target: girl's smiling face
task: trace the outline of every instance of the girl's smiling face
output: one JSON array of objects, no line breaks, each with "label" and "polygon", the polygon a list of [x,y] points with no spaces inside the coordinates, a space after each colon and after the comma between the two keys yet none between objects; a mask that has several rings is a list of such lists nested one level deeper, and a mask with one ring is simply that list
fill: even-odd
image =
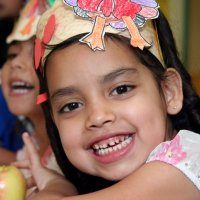
[{"label": "girl's smiling face", "polygon": [[29,117],[33,116],[41,110],[41,106],[36,104],[36,99],[39,92],[39,80],[35,71],[34,64],[33,55],[34,39],[29,39],[31,40],[16,42],[9,46],[7,60],[3,67],[2,72],[2,86],[3,92],[9,108],[11,112],[17,115],[23,115]]},{"label": "girl's smiling face", "polygon": [[47,77],[53,118],[59,132],[64,150],[72,164],[80,170],[89,174],[102,177],[109,180],[120,180],[127,176],[143,164],[146,160],[152,150],[165,139],[167,130],[167,110],[164,99],[160,93],[155,80],[151,72],[142,64],[138,60],[129,48],[115,41],[108,40],[106,46],[106,51],[99,51],[93,52],[87,45],[78,43],[54,52],[49,58],[47,65]]}]

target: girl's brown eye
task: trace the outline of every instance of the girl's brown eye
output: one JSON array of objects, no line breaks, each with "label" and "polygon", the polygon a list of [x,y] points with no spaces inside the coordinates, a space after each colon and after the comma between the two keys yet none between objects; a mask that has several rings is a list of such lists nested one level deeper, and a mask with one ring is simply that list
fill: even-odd
[{"label": "girl's brown eye", "polygon": [[72,102],[70,103],[69,103],[63,106],[60,111],[61,113],[65,113],[70,112],[79,108],[83,105],[82,104],[78,102]]},{"label": "girl's brown eye", "polygon": [[112,91],[112,95],[121,95],[132,90],[133,88],[133,86],[127,85],[121,85],[117,87],[113,90]]}]

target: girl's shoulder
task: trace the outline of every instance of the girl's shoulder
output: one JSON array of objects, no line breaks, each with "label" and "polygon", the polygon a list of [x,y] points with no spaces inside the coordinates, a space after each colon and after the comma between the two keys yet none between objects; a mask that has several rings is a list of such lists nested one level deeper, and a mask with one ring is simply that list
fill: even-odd
[{"label": "girl's shoulder", "polygon": [[175,137],[173,140],[164,142],[157,146],[151,153],[147,160],[147,162],[156,161],[161,161],[169,164],[172,165],[177,168],[185,174],[196,186],[200,191],[200,134],[195,133],[187,130],[181,130]]}]

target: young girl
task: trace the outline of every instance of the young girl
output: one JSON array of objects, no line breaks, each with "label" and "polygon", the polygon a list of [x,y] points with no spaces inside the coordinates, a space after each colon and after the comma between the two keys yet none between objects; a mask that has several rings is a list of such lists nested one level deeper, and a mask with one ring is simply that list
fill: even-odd
[{"label": "young girl", "polygon": [[[51,149],[45,126],[44,114],[42,110],[41,105],[36,104],[36,100],[39,92],[39,81],[36,73],[34,67],[34,59],[33,55],[34,49],[34,38],[36,31],[36,27],[39,19],[41,15],[42,10],[46,9],[43,4],[39,4],[39,0],[32,0],[27,3],[25,7],[22,11],[19,19],[16,24],[16,25],[11,34],[7,39],[8,44],[9,44],[7,60],[3,67],[2,74],[2,86],[3,92],[9,108],[11,112],[18,116],[23,116],[27,118],[31,121],[33,125],[33,129],[30,133],[35,142],[36,147],[38,150],[43,165],[49,168],[56,170],[60,172],[59,166],[58,167]],[[26,149],[24,148],[17,152],[15,159],[13,158],[12,162],[18,160],[22,160],[26,159]],[[27,171],[23,171],[26,177],[30,178],[31,173]],[[44,3],[44,1],[40,1],[40,3]],[[48,5],[47,1],[46,3],[47,7]]]},{"label": "young girl", "polygon": [[[115,4],[93,1],[65,1],[57,0],[52,8],[43,15],[39,23],[36,44],[36,67],[40,77],[43,92],[47,92],[48,100],[43,104],[46,118],[47,128],[57,160],[68,181],[41,167],[37,154],[27,134],[23,137],[28,149],[30,160],[27,164],[31,169],[37,185],[40,191],[33,199],[66,199],[73,200],[128,199],[196,200],[200,198],[200,135],[200,100],[191,85],[190,77],[179,60],[171,32],[167,22],[162,13],[158,14],[158,4],[154,1],[115,1]],[[75,187],[70,185],[70,181]]]},{"label": "young girl", "polygon": [[11,162],[14,158],[15,156],[15,152],[23,146],[21,135],[24,130],[23,126],[13,114],[11,114],[7,107],[4,97],[2,93],[1,82],[1,70],[6,58],[6,53],[7,49],[6,38],[10,33],[12,30],[14,22],[19,14],[19,12],[22,6],[23,2],[22,0],[1,0],[0,3],[0,28],[1,32],[0,37],[0,164],[7,164]]}]

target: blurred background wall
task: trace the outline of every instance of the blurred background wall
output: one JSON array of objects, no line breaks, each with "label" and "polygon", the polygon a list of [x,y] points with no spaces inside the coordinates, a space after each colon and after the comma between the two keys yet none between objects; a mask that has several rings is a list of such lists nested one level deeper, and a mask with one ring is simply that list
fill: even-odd
[{"label": "blurred background wall", "polygon": [[190,32],[189,30],[188,51],[188,62],[187,62],[189,70],[192,76],[194,83],[198,90],[199,95],[200,93],[200,1],[198,0],[190,0],[189,13],[189,21],[188,25]]},{"label": "blurred background wall", "polygon": [[200,95],[200,48],[199,50],[200,44],[200,0],[157,0],[162,10],[167,17],[172,28],[181,59],[188,70],[191,74],[194,85]]}]

